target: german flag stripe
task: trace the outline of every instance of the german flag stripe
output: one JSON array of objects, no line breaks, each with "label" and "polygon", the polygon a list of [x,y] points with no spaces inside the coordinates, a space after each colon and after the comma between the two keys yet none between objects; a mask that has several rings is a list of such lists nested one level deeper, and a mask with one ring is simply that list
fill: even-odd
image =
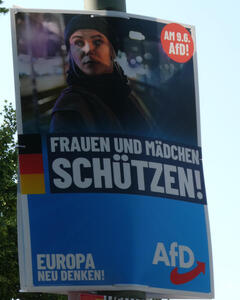
[{"label": "german flag stripe", "polygon": [[43,194],[45,193],[44,174],[22,174],[20,177],[21,193],[24,194]]},{"label": "german flag stripe", "polygon": [[21,194],[44,194],[45,192],[44,172],[43,163],[42,146],[41,139],[41,135],[37,134],[24,134],[18,136],[19,152],[19,160],[20,178]]},{"label": "german flag stripe", "polygon": [[42,154],[19,154],[19,160],[20,174],[35,174],[44,173],[43,165],[43,161]]},{"label": "german flag stripe", "polygon": [[37,134],[25,134],[21,135],[18,135],[19,153],[20,154],[28,154],[37,153],[41,153],[42,151],[41,135]]}]

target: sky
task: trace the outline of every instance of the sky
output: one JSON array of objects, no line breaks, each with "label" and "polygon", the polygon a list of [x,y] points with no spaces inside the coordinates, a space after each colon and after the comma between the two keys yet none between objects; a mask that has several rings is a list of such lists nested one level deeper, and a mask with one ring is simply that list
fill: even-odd
[{"label": "sky", "polygon": [[[240,208],[240,197],[238,193],[240,160],[239,150],[240,146],[239,131],[240,127],[239,120],[240,103],[239,94],[240,47],[239,30],[239,12],[240,4],[238,0],[203,0],[199,1],[189,0],[149,0],[145,1],[133,0],[127,0],[127,12],[132,14],[143,15],[185,24],[195,25],[196,31],[196,40],[198,68],[198,74],[200,101],[200,111],[203,163],[212,241],[215,290],[215,300],[229,299],[234,300],[239,298],[238,288],[239,284],[240,222],[239,214]],[[0,60],[1,103],[4,98],[15,102],[11,43],[10,24],[10,15],[0,16],[1,39]],[[27,8],[62,9],[83,10],[83,1],[70,0],[66,1],[60,0],[50,0],[33,1],[21,0],[9,1],[5,0],[4,4],[7,8],[15,5]]]}]

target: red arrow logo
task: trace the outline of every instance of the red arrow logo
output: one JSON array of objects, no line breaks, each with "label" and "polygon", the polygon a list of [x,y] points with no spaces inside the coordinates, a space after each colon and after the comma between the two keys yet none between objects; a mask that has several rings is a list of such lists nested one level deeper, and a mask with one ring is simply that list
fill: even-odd
[{"label": "red arrow logo", "polygon": [[172,283],[177,285],[186,283],[194,279],[195,278],[201,273],[205,274],[205,263],[197,261],[197,267],[190,271],[186,273],[178,273],[178,267],[174,268],[171,273],[170,278],[170,279]]}]

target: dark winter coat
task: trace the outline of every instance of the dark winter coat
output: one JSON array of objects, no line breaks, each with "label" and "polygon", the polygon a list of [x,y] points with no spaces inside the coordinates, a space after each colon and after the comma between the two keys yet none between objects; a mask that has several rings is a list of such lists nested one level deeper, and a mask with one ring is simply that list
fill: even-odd
[{"label": "dark winter coat", "polygon": [[130,90],[127,80],[119,66],[115,65],[113,74],[106,74],[95,76],[87,76],[76,69],[70,68],[67,81],[69,85],[61,94],[57,100],[53,109],[50,130],[51,133],[116,133],[139,134],[151,132],[151,119],[147,110],[139,98],[136,97]]}]

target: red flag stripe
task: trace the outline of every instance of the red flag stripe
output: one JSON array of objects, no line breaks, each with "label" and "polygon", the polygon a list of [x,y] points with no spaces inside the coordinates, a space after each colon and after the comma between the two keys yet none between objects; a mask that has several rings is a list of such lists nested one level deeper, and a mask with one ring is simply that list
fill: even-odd
[{"label": "red flag stripe", "polygon": [[21,154],[20,153],[19,158],[20,174],[37,174],[35,173],[41,174],[39,173],[44,173],[43,164],[42,154]]}]

